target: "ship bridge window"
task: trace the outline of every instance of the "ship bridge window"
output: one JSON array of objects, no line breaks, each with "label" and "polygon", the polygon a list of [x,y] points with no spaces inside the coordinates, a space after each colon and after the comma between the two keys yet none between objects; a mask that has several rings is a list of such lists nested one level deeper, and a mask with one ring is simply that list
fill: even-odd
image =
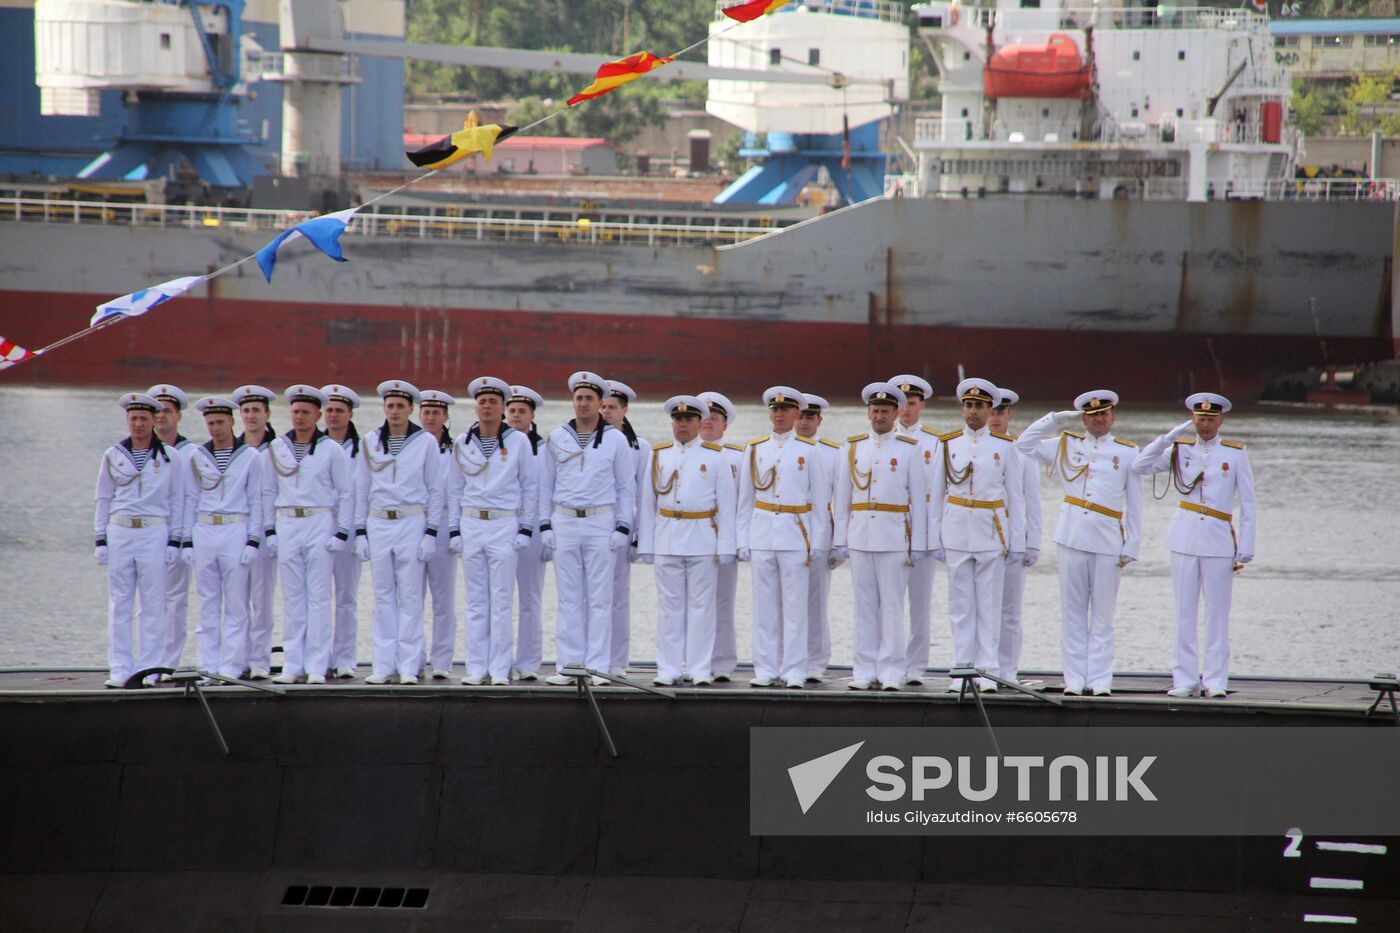
[{"label": "ship bridge window", "polygon": [[1313,36],[1310,44],[1314,48],[1339,48],[1350,47],[1352,44],[1352,36],[1337,35]]},{"label": "ship bridge window", "polygon": [[1296,36],[1274,36],[1274,46],[1277,48],[1296,48],[1300,46],[1300,37]]},{"label": "ship bridge window", "polygon": [[163,33],[160,34],[160,48],[163,50],[169,50],[171,47],[171,37],[170,33]]},{"label": "ship bridge window", "polygon": [[1140,61],[1141,55],[1140,50],[1134,50],[1132,54],[1132,61]]},{"label": "ship bridge window", "polygon": [[1021,8],[1035,9],[1039,9],[1041,5],[1040,0],[1021,0],[1020,4]]},{"label": "ship bridge window", "polygon": [[1400,43],[1400,35],[1368,35],[1364,37],[1364,44],[1369,47],[1381,47],[1394,46]]},{"label": "ship bridge window", "polygon": [[1178,50],[1178,61],[1184,61],[1186,57],[1186,53],[1185,50]]},{"label": "ship bridge window", "polygon": [[820,48],[809,48],[808,57],[808,64],[812,66],[818,66],[820,63]]},{"label": "ship bridge window", "polygon": [[781,49],[776,47],[769,50],[769,64],[775,66],[780,65],[782,60],[782,54]]}]

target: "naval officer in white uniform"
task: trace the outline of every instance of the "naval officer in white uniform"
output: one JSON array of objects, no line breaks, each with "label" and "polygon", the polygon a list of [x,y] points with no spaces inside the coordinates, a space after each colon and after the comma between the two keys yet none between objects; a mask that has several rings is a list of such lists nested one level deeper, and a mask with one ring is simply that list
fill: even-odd
[{"label": "naval officer in white uniform", "polygon": [[[127,393],[118,400],[126,415],[129,436],[105,450],[98,472],[95,499],[95,554],[98,565],[107,567],[109,594],[109,642],[107,687],[120,688],[134,672],[163,665],[168,633],[165,621],[167,601],[167,569],[179,562],[185,475],[182,460],[154,435],[154,419],[162,404],[145,393]],[[133,639],[133,615],[139,594],[140,606],[139,622]]]},{"label": "naval officer in white uniform", "polygon": [[[630,386],[615,380],[609,380],[607,393],[600,403],[600,414],[611,427],[621,431],[632,453],[635,471],[634,484],[636,499],[632,510],[634,515],[640,503],[641,489],[650,460],[650,444],[646,439],[638,436],[627,418],[630,403],[636,399],[636,392]],[[613,599],[610,673],[624,675],[630,659],[630,602],[631,564],[636,561],[638,554],[636,532],[634,528],[632,543],[621,558],[614,562],[614,592]]]},{"label": "naval officer in white uniform", "polygon": [[738,559],[751,562],[754,600],[753,631],[754,687],[769,687],[784,682],[788,688],[802,689],[808,670],[809,567],[826,559],[830,546],[830,523],[827,519],[832,484],[816,441],[796,435],[795,424],[805,404],[805,396],[788,386],[774,386],[765,391],[762,399],[769,410],[773,433],[750,440],[740,474],[737,533]]},{"label": "naval officer in white uniform", "polygon": [[485,376],[474,379],[467,389],[475,401],[477,422],[455,439],[449,471],[447,508],[452,552],[461,554],[466,592],[466,673],[461,683],[480,686],[489,678],[493,686],[509,685],[514,658],[513,613],[517,561],[534,536],[533,516],[537,514],[538,476],[529,438],[504,423],[505,400],[512,395],[510,384],[498,378]]},{"label": "naval officer in white uniform", "polygon": [[[1025,519],[1023,526],[1023,540],[1013,543],[1011,549],[1023,552],[1025,556],[1020,563],[1007,563],[1004,576],[1001,633],[999,639],[999,678],[1017,683],[1023,643],[1023,603],[1027,570],[1038,562],[1041,553],[1042,523],[1039,476],[1036,464],[1023,453],[1020,458]],[[989,415],[989,426],[992,432],[1016,439],[1011,431],[1014,409],[1019,400],[1018,393],[1004,386],[998,386],[1002,396],[1001,402]]]},{"label": "naval officer in white uniform", "polygon": [[658,597],[656,686],[671,686],[688,675],[697,685],[711,684],[715,629],[715,587],[718,567],[735,563],[736,487],[722,446],[699,438],[701,417],[709,412],[708,404],[695,396],[671,397],[664,406],[671,419],[673,440],[652,447],[638,519],[638,546],[644,561],[654,563]]},{"label": "naval officer in white uniform", "polygon": [[[166,641],[161,658],[162,667],[179,668],[187,639],[189,595],[194,555],[190,538],[182,537],[180,560],[167,569]],[[185,461],[193,443],[178,430],[184,411],[189,405],[188,395],[179,387],[169,384],[156,384],[145,392],[162,406],[155,416],[155,434],[172,457]],[[176,529],[177,533],[182,533],[184,529]]]},{"label": "naval officer in white uniform", "polygon": [[[711,669],[715,682],[729,682],[738,664],[735,613],[737,597],[738,567],[737,562],[723,563],[718,567],[716,585],[716,630],[714,655]],[[701,418],[700,435],[702,441],[722,445],[724,457],[732,475],[737,499],[740,471],[744,463],[745,445],[724,441],[725,434],[737,416],[737,410],[730,400],[719,392],[705,391],[695,396],[708,405],[708,413]]]},{"label": "naval officer in white uniform", "polygon": [[[953,664],[970,663],[984,672],[998,672],[1002,600],[1006,565],[1024,560],[1024,553],[1011,548],[1025,539],[1022,465],[1011,437],[990,431],[989,414],[1002,400],[998,388],[986,379],[964,379],[957,387],[965,428],[940,436],[943,456],[936,459],[929,512],[929,542],[948,566],[950,620],[953,642]],[[979,677],[978,686],[989,692],[997,689],[995,681]],[[954,679],[947,689],[960,690],[962,683]]]},{"label": "naval officer in white uniform", "polygon": [[[536,505],[536,512],[520,516],[522,525],[528,524],[533,534],[517,555],[516,574],[518,611],[512,678],[532,682],[537,679],[542,657],[542,594],[546,562],[552,555],[546,555],[542,545]],[[538,410],[544,403],[543,397],[529,387],[512,384],[506,407],[506,421],[512,429],[524,435],[529,442],[530,466],[538,497],[538,484],[543,468],[541,457],[545,455],[545,439],[537,432],[536,421]]]},{"label": "naval officer in white uniform", "polygon": [[308,684],[325,684],[333,636],[331,606],[332,555],[350,548],[349,538],[355,526],[355,486],[347,454],[317,427],[326,398],[317,387],[297,383],[283,393],[291,409],[293,430],[271,442],[267,451],[269,470],[264,470],[263,519],[276,521],[265,533],[264,546],[276,551],[283,592],[283,672],[273,681],[285,684],[295,683],[304,675]]},{"label": "naval officer in white uniform", "polygon": [[[818,563],[814,562],[809,568],[808,651],[808,670],[805,679],[806,683],[819,683],[824,680],[831,655],[831,645],[829,621],[829,600],[832,566],[829,560]],[[823,459],[824,474],[830,479],[834,491],[841,453],[841,444],[819,435],[825,412],[831,405],[825,398],[808,392],[802,392],[806,404],[800,414],[795,430],[799,436],[818,441],[816,454]],[[829,532],[835,528],[829,510],[827,519]]]},{"label": "naval officer in white uniform", "polygon": [[[600,416],[600,402],[609,391],[607,381],[593,372],[578,371],[568,379],[575,417],[549,434],[540,491],[539,519],[545,548],[553,550],[558,598],[556,621],[556,654],[558,666],[581,665],[596,671],[609,671],[613,658],[611,645],[614,560],[625,560],[631,543],[636,479],[636,456],[621,432],[610,427]],[[571,685],[573,678],[557,673],[546,679],[552,685]],[[606,678],[594,677],[596,685],[606,685]]]},{"label": "naval officer in white uniform", "polygon": [[[904,683],[910,685],[921,685],[930,659],[932,599],[937,560],[916,561],[909,574],[909,637],[906,649],[907,670]],[[942,452],[938,439],[940,432],[924,424],[921,419],[927,400],[933,396],[933,387],[928,381],[914,374],[899,374],[887,380],[905,394],[906,402],[900,409],[894,430],[899,434],[911,437],[919,442],[919,459],[924,475],[924,487],[927,501],[928,487],[933,481],[935,458],[941,458]]]},{"label": "naval officer in white uniform", "polygon": [[[363,562],[354,549],[348,548],[332,556],[332,582],[334,614],[334,629],[329,674],[337,678],[350,678],[355,676],[358,665],[357,644],[358,610],[358,594]],[[325,432],[330,439],[340,444],[349,458],[352,476],[358,484],[364,475],[359,464],[362,442],[352,416],[362,403],[357,393],[342,384],[328,384],[320,388],[328,400],[322,414]]]},{"label": "naval officer in white uniform", "polygon": [[213,396],[200,399],[194,407],[203,415],[211,441],[190,447],[188,458],[190,469],[184,513],[184,536],[192,540],[200,608],[196,636],[198,669],[238,679],[248,666],[248,579],[250,566],[259,555],[262,533],[262,456],[233,435],[235,404],[231,399]]},{"label": "naval officer in white uniform", "polygon": [[[431,597],[433,610],[431,636],[425,635],[425,666],[431,668],[431,677],[436,680],[445,680],[451,677],[453,651],[456,643],[457,623],[455,604],[457,577],[460,561],[444,542],[442,546],[436,547],[426,562],[425,607],[427,598]],[[423,431],[437,441],[440,463],[439,476],[443,484],[442,495],[445,503],[454,440],[450,431],[449,416],[456,399],[442,390],[425,389],[420,393],[419,414]],[[449,518],[444,511],[444,522]]]},{"label": "naval officer in white uniform", "polygon": [[877,684],[887,691],[899,690],[906,673],[907,636],[904,616],[909,569],[927,558],[927,499],[918,439],[893,431],[898,411],[906,402],[902,391],[890,383],[876,382],[862,389],[871,431],[848,437],[842,447],[832,509],[835,527],[832,562],[851,560],[853,578],[855,651],[851,689],[866,690]]},{"label": "naval officer in white uniform", "polygon": [[[262,545],[249,567],[248,592],[248,657],[249,679],[260,680],[270,678],[270,660],[274,623],[274,606],[277,576],[277,560],[272,548]],[[258,453],[264,480],[271,468],[267,461],[267,448],[277,435],[275,429],[270,423],[270,404],[277,395],[270,389],[256,385],[244,385],[234,390],[229,397],[239,406],[239,414],[244,430],[237,440]],[[260,533],[273,524],[273,516],[263,515]]]},{"label": "naval officer in white uniform", "polygon": [[1049,466],[1051,476],[1063,489],[1063,501],[1055,534],[1062,604],[1062,658],[1066,695],[1111,695],[1114,648],[1115,605],[1121,570],[1139,557],[1142,507],[1141,478],[1132,470],[1138,455],[1137,445],[1113,434],[1117,393],[1102,388],[1078,395],[1071,410],[1049,413],[1029,426],[1017,440],[1017,447],[1027,459]]},{"label": "naval officer in white uniform", "polygon": [[[1256,522],[1254,482],[1245,443],[1219,437],[1223,417],[1233,406],[1223,395],[1205,392],[1189,396],[1184,402],[1193,417],[1145,446],[1132,469],[1143,476],[1169,471],[1171,483],[1181,497],[1166,538],[1171,555],[1176,614],[1176,638],[1173,665],[1173,688],[1167,692],[1174,697],[1193,697],[1204,689],[1209,696],[1223,699],[1228,693],[1229,632],[1228,627],[1234,573],[1254,559]],[[1197,650],[1197,612],[1204,594],[1206,641],[1203,665]],[[1235,498],[1239,502],[1239,523],[1234,522]]]}]

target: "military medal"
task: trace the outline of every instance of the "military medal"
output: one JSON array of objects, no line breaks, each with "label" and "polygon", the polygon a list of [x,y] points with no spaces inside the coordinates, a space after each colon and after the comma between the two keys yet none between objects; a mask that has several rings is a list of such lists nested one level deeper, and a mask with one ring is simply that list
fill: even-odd
[{"label": "military medal", "polygon": [[1229,466],[1228,462],[1224,462],[1226,463],[1222,463],[1222,473],[1228,472]]},{"label": "military medal", "polygon": [[897,458],[891,458],[890,463],[890,472],[896,472],[897,464],[898,463]]},{"label": "military medal", "polygon": [[706,465],[702,463],[699,468],[699,470],[702,474],[706,472],[708,470],[707,469]]},{"label": "military medal", "polygon": [[1119,456],[1115,455],[1112,459],[1113,468],[1116,470],[1119,469]]},{"label": "military medal", "polygon": [[798,470],[801,471],[804,469],[805,463],[805,458],[800,455],[797,459]]}]

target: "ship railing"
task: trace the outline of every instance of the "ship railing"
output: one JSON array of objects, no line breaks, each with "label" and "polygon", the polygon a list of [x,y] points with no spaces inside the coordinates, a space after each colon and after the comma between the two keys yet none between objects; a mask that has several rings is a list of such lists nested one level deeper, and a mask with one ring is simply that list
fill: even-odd
[{"label": "ship railing", "polygon": [[1261,30],[1267,26],[1268,16],[1239,8],[1145,6],[1141,7],[1086,6],[1062,8],[1060,15],[1060,29],[1083,29],[1090,24],[1098,28],[1129,29],[1228,29]]},{"label": "ship railing", "polygon": [[176,228],[226,227],[275,231],[289,227],[309,218],[311,214],[290,211],[112,202],[17,198],[0,198],[0,218],[15,221]]},{"label": "ship railing", "polygon": [[1400,179],[1373,179],[1350,177],[1329,177],[1325,178],[1287,179],[1273,179],[1260,184],[1253,192],[1238,188],[1232,193],[1236,197],[1254,196],[1270,200],[1316,201],[1376,201],[1391,202],[1400,201]]},{"label": "ship railing", "polygon": [[[904,23],[908,4],[886,0],[801,0],[801,4],[792,4],[775,12],[794,12],[800,6],[808,12],[838,14],[895,23]],[[740,0],[717,0],[715,14],[716,20],[729,21],[722,13],[723,8],[735,5]]]}]

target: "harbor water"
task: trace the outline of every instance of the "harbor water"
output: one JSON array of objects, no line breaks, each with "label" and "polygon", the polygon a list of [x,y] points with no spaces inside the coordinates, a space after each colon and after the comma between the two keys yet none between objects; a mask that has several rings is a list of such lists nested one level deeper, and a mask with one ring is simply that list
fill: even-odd
[{"label": "harbor water", "polygon": [[[1228,415],[1222,435],[1247,442],[1258,490],[1257,558],[1236,579],[1231,627],[1233,674],[1363,676],[1400,667],[1400,418],[1386,410],[1331,413],[1263,407]],[[102,666],[106,656],[106,577],[92,556],[92,495],[102,450],[125,434],[115,390],[0,386],[0,666]],[[1169,561],[1164,542],[1176,494],[1156,501],[1146,480],[1142,560],[1126,569],[1119,589],[1115,668],[1121,671],[1162,671],[1170,668],[1174,616]],[[1023,670],[1060,669],[1058,585],[1053,534],[1060,503],[1059,487],[1041,472],[1042,559],[1029,571],[1025,593]],[[657,601],[651,568],[638,563],[632,574],[632,658],[654,659]],[[833,664],[850,664],[852,652],[852,589],[849,565],[833,572],[830,607]],[[1115,434],[1143,443],[1187,418],[1181,408],[1128,408],[1119,411]],[[945,573],[940,566],[935,585],[931,664],[951,663]],[[867,428],[862,407],[846,403],[830,410],[821,433],[837,441]],[[633,404],[630,417],[640,436],[669,440],[669,422],[656,400]],[[726,439],[739,442],[768,432],[767,412],[758,404],[744,404]],[[740,656],[749,657],[752,605],[748,566],[741,569],[738,614]],[[366,568],[360,584],[360,659],[370,658],[371,576]],[[542,432],[572,416],[559,388],[543,387],[549,401],[538,414]],[[962,426],[955,403],[945,399],[931,403],[923,420],[941,431]],[[545,657],[553,657],[555,582],[549,572],[545,592]],[[1021,404],[1013,432],[1062,402]],[[380,424],[377,401],[370,400],[355,419],[362,432]],[[180,427],[193,441],[207,440],[199,415],[189,411]],[[464,430],[472,421],[470,405],[459,405],[453,431]],[[288,426],[286,407],[274,405],[273,422],[280,432]],[[186,387],[192,398],[229,389]],[[199,600],[191,593],[190,626],[192,634]],[[464,626],[459,625],[456,658],[463,657]],[[194,638],[189,638],[184,661],[193,664]],[[464,609],[463,590],[459,579],[458,614]]]}]

